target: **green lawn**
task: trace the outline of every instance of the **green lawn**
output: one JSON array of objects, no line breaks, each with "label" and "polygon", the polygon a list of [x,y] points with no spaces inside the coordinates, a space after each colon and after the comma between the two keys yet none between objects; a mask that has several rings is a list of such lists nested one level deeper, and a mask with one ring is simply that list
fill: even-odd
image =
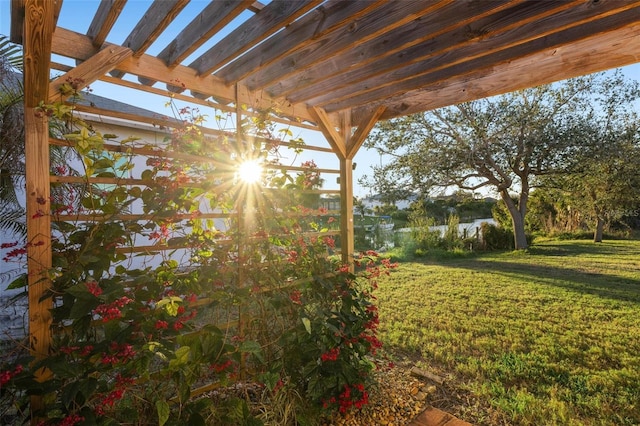
[{"label": "green lawn", "polygon": [[378,291],[381,337],[391,353],[408,355],[421,367],[446,376],[455,390],[470,395],[476,404],[464,413],[465,419],[476,424],[553,425],[640,425],[640,241],[608,241],[600,245],[584,241],[549,241],[534,245],[527,253],[488,253],[465,257],[402,263],[390,276],[382,280]]}]

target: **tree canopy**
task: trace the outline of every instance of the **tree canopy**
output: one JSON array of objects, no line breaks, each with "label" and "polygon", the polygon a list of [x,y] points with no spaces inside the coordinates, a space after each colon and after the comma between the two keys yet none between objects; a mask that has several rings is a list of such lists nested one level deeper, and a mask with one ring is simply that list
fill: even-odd
[{"label": "tree canopy", "polygon": [[578,153],[591,152],[603,141],[593,137],[585,137],[584,122],[599,126],[608,121],[615,122],[622,110],[638,97],[637,83],[625,81],[617,71],[612,75],[602,73],[577,78],[423,113],[395,119],[380,123],[367,140],[367,146],[393,158],[386,164],[374,167],[374,174],[365,184],[391,196],[402,196],[404,191],[418,191],[426,195],[438,189],[455,187],[473,191],[487,188],[496,191],[508,208],[513,226],[516,250],[527,248],[524,224],[529,194],[542,177],[561,174],[569,172]]}]

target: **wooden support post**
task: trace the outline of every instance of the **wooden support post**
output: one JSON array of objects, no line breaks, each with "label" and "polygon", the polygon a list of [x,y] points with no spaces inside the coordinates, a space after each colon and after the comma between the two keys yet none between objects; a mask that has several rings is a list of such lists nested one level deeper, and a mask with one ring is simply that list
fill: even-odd
[{"label": "wooden support post", "polygon": [[[238,218],[237,228],[238,236],[238,272],[237,270],[238,289],[242,288],[246,286],[246,278],[244,268],[244,263],[246,258],[247,230],[246,208],[247,194],[247,186],[238,181],[237,185],[240,185],[236,202],[236,210]],[[243,155],[245,150],[244,143],[244,131],[242,125],[242,106],[239,101],[239,91],[237,83],[235,86],[236,132],[236,141],[237,155]],[[238,336],[244,338],[245,328],[244,321],[246,321],[244,313],[247,306],[241,302],[238,306]],[[246,378],[246,364],[247,354],[242,352],[240,360],[240,379]]]},{"label": "wooden support post", "polygon": [[[42,299],[51,285],[47,274],[52,265],[50,207],[48,119],[33,108],[25,107],[25,138],[26,194],[28,291],[29,309],[29,337],[31,354],[38,360],[48,356],[52,339],[51,332],[51,313],[52,303],[51,298]],[[31,402],[32,413],[44,408],[42,396],[33,396]],[[49,372],[41,370],[36,373],[36,380],[45,382],[50,376]],[[36,419],[32,415],[32,424]]]},{"label": "wooden support post", "polygon": [[374,125],[384,112],[386,108],[382,106],[377,108],[358,122],[356,131],[352,134],[351,114],[348,110],[339,115],[339,122],[337,126],[333,124],[328,114],[321,108],[311,107],[308,111],[313,118],[340,160],[341,242],[342,262],[349,264],[353,272],[354,238],[353,205],[353,159]]},{"label": "wooden support post", "polygon": [[353,270],[354,241],[353,201],[353,171],[352,169],[353,163],[352,159],[340,158],[340,214],[341,244],[342,262],[349,265]]},{"label": "wooden support post", "polygon": [[[56,14],[59,9],[60,1],[41,0],[25,0],[24,5],[24,26],[23,30],[24,60],[25,169],[26,195],[27,253],[29,314],[29,337],[31,354],[38,360],[48,356],[51,344],[51,316],[52,300],[44,297],[50,286],[48,272],[52,265],[49,174],[50,176],[48,125],[48,118],[37,109],[38,103],[48,98],[51,50]],[[37,395],[31,397],[31,424],[36,425],[39,421],[35,414],[45,407],[43,396]],[[36,380],[45,381],[51,376],[48,370],[41,370],[35,373]]]},{"label": "wooden support post", "polygon": [[29,328],[32,353],[39,359],[47,356],[49,352],[51,315],[49,311],[51,307],[51,299],[40,300],[50,285],[47,273],[52,264],[51,237],[49,167],[48,119],[33,108],[25,108],[25,125],[26,201],[28,271],[29,315]]}]

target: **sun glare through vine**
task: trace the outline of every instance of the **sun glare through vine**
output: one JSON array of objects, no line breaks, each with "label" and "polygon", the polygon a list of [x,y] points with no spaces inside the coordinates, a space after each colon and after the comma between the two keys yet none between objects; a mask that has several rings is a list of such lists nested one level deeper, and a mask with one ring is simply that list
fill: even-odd
[{"label": "sun glare through vine", "polygon": [[256,183],[261,180],[263,173],[263,168],[259,160],[253,159],[255,160],[248,160],[241,163],[238,169],[238,176],[240,180],[246,183]]}]

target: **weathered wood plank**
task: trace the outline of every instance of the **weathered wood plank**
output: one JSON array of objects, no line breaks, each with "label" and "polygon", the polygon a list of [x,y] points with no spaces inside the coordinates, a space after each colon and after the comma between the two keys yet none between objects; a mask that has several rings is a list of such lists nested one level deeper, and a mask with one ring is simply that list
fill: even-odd
[{"label": "weathered wood plank", "polygon": [[155,0],[131,32],[123,43],[123,46],[128,47],[133,50],[135,57],[140,56],[173,21],[184,7],[188,4],[189,0]]},{"label": "weathered wood plank", "polygon": [[[169,68],[160,60],[152,56],[144,54],[137,58],[133,57],[128,58],[119,65],[118,69],[131,74],[170,84],[183,83],[188,88],[197,88],[198,92],[224,99],[232,103],[235,97],[233,88],[226,86],[222,80],[212,75],[199,76],[196,70],[189,67],[179,65],[173,68]],[[53,52],[58,54],[76,59],[85,60],[97,53],[89,38],[84,35],[58,27],[55,32],[53,39]],[[241,101],[250,108],[263,109],[277,108],[282,116],[293,117],[314,122],[304,105],[293,105],[282,99],[274,99],[262,92],[252,93],[242,84],[240,90]]]},{"label": "weathered wood plank", "polygon": [[[314,64],[310,68],[293,73],[285,79],[281,79],[267,89],[268,93],[277,96],[285,96],[294,91],[297,96],[305,94],[321,84],[323,80],[332,79],[324,87],[329,86],[331,91],[349,84],[348,75],[355,69],[363,68],[367,70],[374,67],[376,61],[383,62],[388,66],[401,62],[390,56],[399,51],[398,56],[404,57],[406,50],[417,44],[430,40],[441,40],[436,37],[446,32],[459,28],[467,27],[470,23],[487,15],[512,6],[513,0],[501,0],[499,1],[464,3],[464,8],[457,2],[446,4],[436,11],[421,16],[407,24],[379,36],[366,42],[358,43],[348,50],[340,54],[330,56],[325,59]],[[422,50],[424,55],[431,50]]]},{"label": "weathered wood plank", "polygon": [[[329,101],[325,106],[328,111],[334,111],[357,105],[361,106],[366,104],[384,99],[448,79],[452,76],[460,76],[471,73],[477,70],[493,68],[502,64],[532,55],[536,52],[544,51],[550,48],[558,48],[576,43],[583,39],[615,29],[633,25],[640,21],[640,7],[635,7],[604,18],[589,22],[554,33],[545,33],[540,37],[534,38],[524,43],[518,43],[503,50],[495,49],[495,54],[488,45],[486,49],[490,54],[463,61],[456,61],[455,65],[442,68],[437,66],[438,62],[450,63],[445,58],[439,57],[430,59],[425,63],[419,62],[399,70],[366,81],[365,86],[372,89],[361,90],[360,93],[335,93],[333,98],[343,98],[339,101]],[[507,40],[518,34],[528,34],[517,28],[498,36]],[[543,22],[531,25],[544,28]],[[456,56],[462,53],[456,51],[447,55]],[[472,45],[468,49],[479,49],[478,45]],[[393,79],[394,84],[389,84],[389,79]],[[437,71],[430,71],[436,67]]]},{"label": "weathered wood plank", "polygon": [[[494,66],[437,82],[382,101],[388,108],[380,119],[388,119],[404,115],[426,111],[454,104],[496,95],[591,73],[640,62],[640,24],[634,24],[605,34],[595,34],[579,41],[557,47],[551,46],[536,53]],[[354,121],[368,112],[375,104],[370,104],[357,109],[354,113]]]},{"label": "weathered wood plank", "polygon": [[[371,90],[381,86],[372,86],[374,78],[384,79],[391,76],[397,81],[414,76],[418,73],[428,72],[481,56],[544,36],[562,28],[558,28],[558,21],[578,24],[593,19],[593,13],[589,13],[582,21],[575,16],[565,17],[564,12],[577,12],[578,8],[569,9],[577,4],[584,5],[583,1],[575,0],[571,2],[529,2],[486,16],[478,16],[479,19],[441,34],[436,34],[425,41],[411,47],[403,49],[394,55],[379,59],[365,66],[358,64],[357,68],[340,73],[337,77],[330,78],[291,94],[287,97],[293,102],[310,101],[321,104],[353,96],[355,88],[363,86]],[[327,96],[327,87],[331,87],[331,97]],[[551,25],[540,25],[540,20]],[[342,82],[349,81],[349,87]],[[493,1],[483,4],[492,5]],[[551,15],[552,19],[543,19]]]},{"label": "weathered wood plank", "polygon": [[76,90],[81,90],[95,81],[101,76],[117,67],[123,61],[131,56],[133,52],[128,48],[120,46],[107,46],[98,53],[50,83],[47,101],[51,102],[61,97],[65,98],[69,96],[60,92],[61,87],[66,83],[70,82],[74,85]]},{"label": "weathered wood plank", "polygon": [[250,75],[246,80],[247,86],[253,90],[265,87],[276,81],[288,78],[292,74],[309,68],[319,61],[346,51],[357,44],[364,43],[378,36],[401,26],[452,1],[453,0],[441,0],[437,1],[420,1],[388,2],[383,6],[374,10],[359,20],[347,21],[344,25],[328,34],[315,40],[304,48],[297,50],[292,54],[274,62],[269,66]]},{"label": "weathered wood plank", "polygon": [[127,1],[128,0],[105,0],[101,1],[86,34],[93,40],[93,45],[98,48],[104,44],[105,40],[123,9]]},{"label": "weathered wood plank", "polygon": [[218,71],[216,75],[224,79],[229,84],[236,82],[250,74],[268,65],[294,49],[300,49],[314,42],[314,40],[332,31],[345,22],[343,21],[359,19],[363,15],[387,0],[361,0],[355,1],[331,0],[293,23],[261,44],[259,49],[254,49],[248,52]]},{"label": "weathered wood plank", "polygon": [[319,4],[323,0],[274,0],[254,16],[239,26],[228,35],[189,65],[191,67],[197,69],[199,75],[206,75],[255,46],[260,42],[290,23]]}]

